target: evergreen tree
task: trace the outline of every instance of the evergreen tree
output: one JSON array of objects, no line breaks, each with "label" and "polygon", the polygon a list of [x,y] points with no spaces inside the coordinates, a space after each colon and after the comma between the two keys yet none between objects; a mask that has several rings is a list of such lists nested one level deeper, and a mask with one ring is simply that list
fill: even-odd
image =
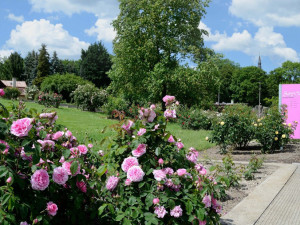
[{"label": "evergreen tree", "polygon": [[109,55],[106,49],[101,42],[98,42],[93,44],[89,46],[87,50],[82,50],[81,55],[81,57],[80,76],[87,80],[91,81],[92,82],[98,87],[104,87],[109,85],[110,81],[108,77],[107,72],[111,69],[112,63]]},{"label": "evergreen tree", "polygon": [[50,75],[50,61],[49,63],[50,57],[48,52],[47,51],[45,43],[44,45],[43,43],[41,49],[39,49],[38,63],[37,70],[37,76],[32,83],[39,87],[41,84],[43,80],[46,76]]},{"label": "evergreen tree", "polygon": [[32,52],[28,52],[28,53],[24,60],[24,76],[27,84],[30,86],[35,78],[36,78],[37,74],[38,57],[38,53],[33,50]]},{"label": "evergreen tree", "polygon": [[7,58],[8,57],[3,57],[5,58],[0,59],[0,80],[11,80],[12,78],[9,71],[9,62]]},{"label": "evergreen tree", "polygon": [[78,76],[80,75],[80,68],[81,60],[61,60],[62,65],[63,69],[63,73],[72,73]]},{"label": "evergreen tree", "polygon": [[23,75],[22,77],[24,70],[24,61],[20,54],[16,52],[13,53],[12,52],[8,59],[8,61],[10,77],[14,77],[18,79],[19,80],[23,80]]},{"label": "evergreen tree", "polygon": [[53,74],[61,74],[65,71],[63,71],[63,66],[60,59],[58,57],[56,51],[55,52],[54,50],[53,55],[50,61],[50,73]]}]

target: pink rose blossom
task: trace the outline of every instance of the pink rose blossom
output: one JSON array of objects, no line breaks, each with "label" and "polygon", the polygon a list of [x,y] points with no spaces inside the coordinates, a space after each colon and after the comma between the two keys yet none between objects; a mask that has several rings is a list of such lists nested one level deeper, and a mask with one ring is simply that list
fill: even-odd
[{"label": "pink rose blossom", "polygon": [[161,170],[167,175],[173,175],[174,171],[172,168],[168,167]]},{"label": "pink rose blossom", "polygon": [[60,139],[64,134],[64,132],[60,131],[57,132],[52,135],[52,140],[55,140],[56,141]]},{"label": "pink rose blossom", "polygon": [[185,145],[181,142],[177,142],[176,145],[178,149],[182,149],[184,146]]},{"label": "pink rose blossom", "polygon": [[23,147],[22,146],[21,155],[20,153],[22,160],[27,161],[32,161],[32,156],[27,156],[25,152]]},{"label": "pink rose blossom", "polygon": [[183,209],[182,211],[180,204],[179,206],[175,206],[174,209],[173,209],[170,211],[170,215],[176,218],[180,217],[181,215],[182,217],[182,213]]},{"label": "pink rose blossom", "polygon": [[139,136],[141,136],[146,133],[146,129],[144,128],[140,128],[140,129],[137,134]]},{"label": "pink rose blossom", "polygon": [[211,196],[211,204],[212,202],[213,210],[214,208],[217,213],[221,213],[222,209],[222,206],[216,202],[218,201],[212,197],[214,196]]},{"label": "pink rose blossom", "polygon": [[71,157],[69,158],[74,158],[80,155],[80,152],[78,148],[76,147],[74,147],[70,149],[71,153]]},{"label": "pink rose blossom", "polygon": [[155,205],[159,203],[160,200],[158,198],[154,198],[153,200],[153,204],[155,204]]},{"label": "pink rose blossom", "polygon": [[164,117],[168,118],[166,119],[171,118],[176,118],[176,110],[167,109],[164,113]]},{"label": "pink rose blossom", "polygon": [[12,134],[18,137],[23,137],[28,136],[28,132],[31,130],[32,126],[32,119],[28,118],[25,118],[15,121],[14,120],[10,130],[11,134]]},{"label": "pink rose blossom", "polygon": [[179,169],[175,172],[177,172],[178,176],[182,176],[187,174],[187,173],[186,169]]},{"label": "pink rose blossom", "polygon": [[166,173],[162,170],[153,170],[153,172],[152,172],[154,176],[155,180],[160,181],[161,181],[166,178]]},{"label": "pink rose blossom", "polygon": [[55,144],[56,143],[50,140],[43,140],[45,141],[41,140],[37,140],[37,141],[41,146],[43,151],[44,150],[50,150],[50,151],[54,149]]},{"label": "pink rose blossom", "polygon": [[65,137],[68,138],[72,137],[72,132],[68,130],[65,132]]},{"label": "pink rose blossom", "polygon": [[211,207],[211,196],[209,195],[205,195],[202,201],[205,205],[205,208],[207,208]]},{"label": "pink rose blossom", "polygon": [[125,125],[122,125],[122,128],[128,132],[128,133],[132,131],[130,130],[133,125],[134,125],[133,121],[129,120],[127,125],[123,124]]},{"label": "pink rose blossom", "polygon": [[164,217],[167,213],[167,212],[164,207],[165,206],[156,206],[155,209],[154,213],[156,214],[158,218],[164,218]]},{"label": "pink rose blossom", "polygon": [[127,178],[131,180],[133,182],[138,182],[142,181],[145,174],[142,169],[138,166],[134,166],[130,168],[129,169],[127,173]]},{"label": "pink rose blossom", "polygon": [[126,179],[125,182],[126,187],[127,186],[131,185],[132,181],[130,179]]},{"label": "pink rose blossom", "polygon": [[45,210],[47,210],[49,215],[54,216],[58,213],[57,212],[58,208],[56,204],[52,202],[48,202],[47,205],[47,209]]},{"label": "pink rose blossom", "polygon": [[7,183],[11,183],[12,179],[12,177],[9,177],[6,181]]},{"label": "pink rose blossom", "polygon": [[49,176],[46,170],[42,169],[36,171],[35,172],[31,177],[31,184],[33,189],[36,190],[44,190],[48,187],[49,183]]},{"label": "pink rose blossom", "polygon": [[132,151],[132,155],[136,157],[139,157],[146,153],[146,144],[139,144],[137,148],[136,149]]},{"label": "pink rose blossom", "polygon": [[195,168],[197,171],[198,172],[202,175],[206,175],[207,171],[206,170],[202,164],[197,164],[196,163]]},{"label": "pink rose blossom", "polygon": [[156,114],[154,110],[141,108],[140,113],[139,111],[140,115],[140,119],[148,122],[153,122],[154,118],[155,120]]},{"label": "pink rose blossom", "polygon": [[4,146],[6,147],[2,152],[2,154],[7,155],[9,150],[9,146],[8,143],[2,140],[0,140],[0,144],[6,145]]},{"label": "pink rose blossom", "polygon": [[167,106],[173,103],[174,101],[175,103],[175,97],[174,96],[166,95],[167,96],[163,97],[163,103],[164,101],[166,106]]},{"label": "pink rose blossom", "polygon": [[83,191],[81,192],[86,193],[87,189],[86,183],[83,181],[78,181],[77,180],[76,185],[80,191]]},{"label": "pink rose blossom", "polygon": [[199,225],[206,225],[206,221],[200,221],[199,219]]},{"label": "pink rose blossom", "polygon": [[5,94],[4,90],[2,89],[0,89],[0,96],[4,96]]},{"label": "pink rose blossom", "polygon": [[169,139],[168,137],[168,142],[172,143],[175,142],[175,141],[172,135],[170,135]]},{"label": "pink rose blossom", "polygon": [[53,174],[52,178],[55,183],[62,185],[66,183],[68,179],[68,172],[62,167],[58,167],[53,170]]},{"label": "pink rose blossom", "polygon": [[119,181],[119,178],[114,176],[110,176],[108,179],[107,184],[106,182],[106,187],[109,191],[113,191],[117,186]]},{"label": "pink rose blossom", "polygon": [[70,169],[71,167],[72,162],[69,162],[65,161],[62,165],[63,168],[67,171],[68,175],[70,175],[74,176],[80,173],[80,165],[78,162],[78,168],[76,172],[74,173],[76,174],[72,174]]},{"label": "pink rose blossom", "polygon": [[25,220],[24,222],[20,222],[20,225],[29,225]]},{"label": "pink rose blossom", "polygon": [[80,145],[77,147],[80,153],[85,155],[86,154],[88,150],[86,146],[84,145]]},{"label": "pink rose blossom", "polygon": [[93,144],[88,144],[88,148],[93,148]]},{"label": "pink rose blossom", "polygon": [[138,166],[139,164],[137,158],[133,157],[127,157],[129,158],[125,158],[121,166],[121,167],[124,172],[128,172],[129,169],[133,166]]},{"label": "pink rose blossom", "polygon": [[156,124],[158,125],[155,125],[153,131],[157,130],[159,128],[160,124]]},{"label": "pink rose blossom", "polygon": [[59,161],[60,163],[64,163],[65,161],[64,155],[63,157],[62,155]]},{"label": "pink rose blossom", "polygon": [[156,108],[155,104],[152,104],[150,107],[151,110],[155,110]]},{"label": "pink rose blossom", "polygon": [[198,157],[199,154],[197,150],[193,148],[191,148],[190,147],[189,152],[186,156],[186,158],[190,161],[194,163],[197,163]]},{"label": "pink rose blossom", "polygon": [[158,161],[158,162],[161,166],[164,162],[164,161],[161,157]]},{"label": "pink rose blossom", "polygon": [[99,150],[98,152],[99,156],[102,156],[100,157],[104,156],[104,154],[103,150]]}]

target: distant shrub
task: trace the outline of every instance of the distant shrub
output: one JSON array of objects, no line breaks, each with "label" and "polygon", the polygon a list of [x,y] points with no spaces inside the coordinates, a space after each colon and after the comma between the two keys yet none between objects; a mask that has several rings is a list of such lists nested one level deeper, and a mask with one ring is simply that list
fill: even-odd
[{"label": "distant shrub", "polygon": [[18,88],[16,88],[8,87],[4,89],[5,94],[4,95],[3,97],[7,99],[17,99],[20,95],[21,93]]},{"label": "distant shrub", "polygon": [[100,89],[99,89],[93,85],[89,84],[85,84],[87,85],[79,85],[77,88],[71,95],[73,98],[74,102],[77,106],[78,107],[83,110],[94,111],[105,103],[107,99],[107,94],[106,90]]},{"label": "distant shrub", "polygon": [[62,100],[62,95],[55,93],[47,93],[41,92],[38,97],[38,103],[47,107],[52,107],[59,108],[59,106]]},{"label": "distant shrub", "polygon": [[70,95],[79,85],[92,84],[92,83],[80,77],[73,74],[68,74],[68,73],[63,75],[57,74],[52,75],[45,78],[41,85],[41,91],[49,93],[57,93],[62,95],[63,99],[69,102],[71,101],[71,97]]},{"label": "distant shrub", "polygon": [[39,91],[38,87],[34,85],[27,87],[26,90],[26,95],[27,99],[34,100],[37,95],[38,95]]},{"label": "distant shrub", "polygon": [[130,107],[130,103],[123,98],[121,97],[115,97],[111,95],[109,95],[107,101],[107,102],[103,107],[105,112],[109,117],[113,118],[113,112],[116,110],[121,112],[122,110],[126,114],[127,109]]}]

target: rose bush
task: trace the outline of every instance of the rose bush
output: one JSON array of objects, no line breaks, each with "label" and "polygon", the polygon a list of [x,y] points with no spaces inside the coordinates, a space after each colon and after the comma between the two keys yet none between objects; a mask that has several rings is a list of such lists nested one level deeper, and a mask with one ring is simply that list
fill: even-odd
[{"label": "rose bush", "polygon": [[[24,111],[9,114],[3,105],[0,117],[0,140],[0,224],[78,224],[78,221],[85,221],[81,224],[96,224],[100,222],[97,219],[97,209],[103,203],[94,197],[104,184],[98,180],[93,169],[101,165],[100,158],[84,145],[80,145],[70,131],[54,124],[57,117],[55,112],[49,113],[35,114],[35,111],[26,111],[21,102],[21,107],[15,107]],[[26,114],[26,118],[19,118],[25,116]]]}]

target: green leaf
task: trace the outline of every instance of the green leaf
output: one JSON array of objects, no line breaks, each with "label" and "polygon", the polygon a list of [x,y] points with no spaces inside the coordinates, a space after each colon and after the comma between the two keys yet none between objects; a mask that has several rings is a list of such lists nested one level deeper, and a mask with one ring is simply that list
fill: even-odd
[{"label": "green leaf", "polygon": [[63,151],[63,155],[65,159],[69,158],[69,157],[71,153],[72,152],[68,149],[64,149]]},{"label": "green leaf", "polygon": [[103,165],[99,167],[97,171],[97,174],[101,177],[106,171],[107,170],[106,165]]},{"label": "green leaf", "polygon": [[78,161],[73,161],[70,168],[71,174],[73,175],[77,172],[78,168]]},{"label": "green leaf", "polygon": [[138,212],[137,208],[133,207],[135,208],[132,208],[131,214],[132,218],[136,218],[135,219],[139,216],[139,212]]},{"label": "green leaf", "polygon": [[33,161],[33,164],[36,164],[40,162],[40,155],[36,152],[35,152],[32,157]]},{"label": "green leaf", "polygon": [[155,198],[153,194],[148,194],[145,200],[146,206],[148,209],[153,203],[153,199]]},{"label": "green leaf", "polygon": [[23,140],[21,145],[24,147],[25,146],[29,145],[30,144],[32,140],[30,139],[26,139],[24,140]]},{"label": "green leaf", "polygon": [[175,207],[175,203],[174,200],[170,199],[169,199],[168,203],[171,210],[172,209]]},{"label": "green leaf", "polygon": [[187,201],[185,204],[186,206],[186,210],[188,215],[190,215],[193,210],[193,205],[191,201]]},{"label": "green leaf", "polygon": [[199,220],[203,221],[204,219],[205,214],[205,210],[201,208],[197,210],[196,211],[196,215]]},{"label": "green leaf", "polygon": [[212,166],[209,168],[209,172],[210,170],[211,172],[215,170],[216,168],[216,166]]},{"label": "green leaf", "polygon": [[98,214],[99,216],[102,215],[102,214],[104,210],[107,206],[107,204],[104,204],[98,208]]},{"label": "green leaf", "polygon": [[123,225],[131,225],[130,219],[129,221],[127,218],[124,218],[123,223]]},{"label": "green leaf", "polygon": [[0,143],[0,150],[5,150],[6,148],[6,146],[4,144]]},{"label": "green leaf", "polygon": [[8,193],[6,193],[2,196],[1,201],[1,205],[5,205],[8,200],[10,199],[11,195]]},{"label": "green leaf", "polygon": [[118,215],[115,219],[117,221],[121,221],[125,216],[125,214],[120,214],[122,215]]},{"label": "green leaf", "polygon": [[161,150],[158,146],[155,150],[156,157],[157,156],[159,156],[161,151]]}]

